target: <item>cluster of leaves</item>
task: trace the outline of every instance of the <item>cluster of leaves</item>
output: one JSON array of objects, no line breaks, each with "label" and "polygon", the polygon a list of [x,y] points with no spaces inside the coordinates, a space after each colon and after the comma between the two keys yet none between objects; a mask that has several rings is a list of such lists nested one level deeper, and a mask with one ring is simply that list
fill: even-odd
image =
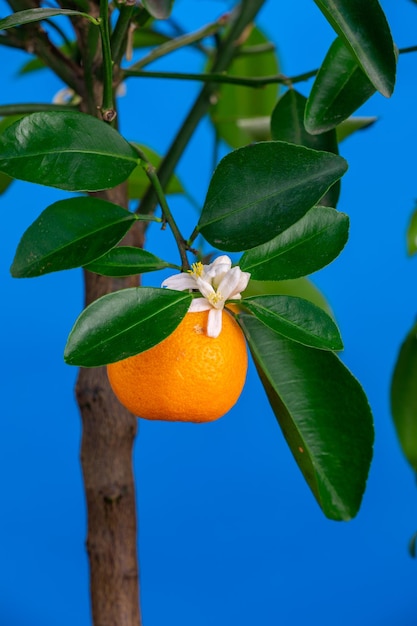
[{"label": "cluster of leaves", "polygon": [[[105,276],[126,276],[170,267],[186,270],[185,257],[197,237],[218,250],[242,254],[237,264],[253,277],[236,317],[246,337],[261,380],[279,424],[297,462],[326,517],[348,520],[359,510],[372,455],[373,433],[371,412],[364,391],[335,353],[344,347],[338,330],[330,314],[306,298],[306,277],[331,262],[342,250],[348,238],[349,217],[335,209],[340,191],[339,181],[348,165],[338,154],[338,139],[369,121],[353,122],[347,118],[376,90],[389,97],[394,87],[396,61],[394,47],[386,20],[378,1],[315,1],[338,35],[325,58],[307,100],[291,86],[277,101],[269,87],[264,98],[236,97],[244,87],[219,82],[218,101],[210,113],[218,134],[234,149],[219,162],[211,179],[200,217],[187,239],[175,232],[183,264],[179,267],[147,251],[118,245],[125,234],[138,220],[162,220],[151,215],[137,213],[96,197],[77,195],[48,206],[22,236],[11,270],[14,277],[31,277],[80,266]],[[44,111],[27,115],[2,129],[0,136],[0,169],[5,175],[78,193],[105,190],[131,179],[142,168],[156,186],[165,220],[176,226],[147,156],[105,122],[76,111]],[[171,333],[186,314],[192,297],[190,293],[142,287],[125,289],[100,298],[83,311],[70,334],[64,356],[69,364],[91,367],[116,361],[152,347]],[[69,11],[36,9],[17,13],[0,21],[0,30]],[[252,78],[252,60],[243,56],[232,65],[229,76]],[[172,2],[147,0],[146,9],[158,20],[168,16]],[[300,292],[282,293],[282,281],[296,281]],[[258,30],[245,45],[257,45],[264,40]]]}]

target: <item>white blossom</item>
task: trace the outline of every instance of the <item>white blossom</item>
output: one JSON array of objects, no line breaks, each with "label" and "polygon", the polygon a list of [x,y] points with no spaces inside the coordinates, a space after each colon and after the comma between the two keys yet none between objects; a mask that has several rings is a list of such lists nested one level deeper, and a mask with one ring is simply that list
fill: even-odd
[{"label": "white blossom", "polygon": [[225,255],[218,257],[210,264],[204,265],[200,262],[194,263],[190,271],[174,275],[163,281],[162,286],[176,290],[198,290],[202,296],[194,298],[189,308],[189,312],[209,311],[207,331],[207,336],[215,338],[220,334],[222,325],[222,311],[227,301],[241,299],[241,292],[245,290],[250,277],[250,273],[242,271],[238,266],[232,267],[231,259]]}]

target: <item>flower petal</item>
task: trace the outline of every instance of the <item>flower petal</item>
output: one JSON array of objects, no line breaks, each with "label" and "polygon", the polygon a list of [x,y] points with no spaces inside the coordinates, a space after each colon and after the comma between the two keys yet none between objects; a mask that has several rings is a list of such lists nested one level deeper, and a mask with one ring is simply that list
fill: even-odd
[{"label": "flower petal", "polygon": [[171,289],[180,291],[188,289],[196,289],[196,281],[194,277],[188,273],[184,272],[182,273],[176,274],[169,277],[162,282],[161,287],[165,287]]},{"label": "flower petal", "polygon": [[250,279],[251,274],[248,272],[244,272],[240,270],[240,279],[239,284],[237,290],[237,294],[236,292],[233,296],[235,299],[239,294],[245,290],[247,286]]},{"label": "flower petal", "polygon": [[217,289],[218,286],[225,274],[230,271],[231,267],[231,259],[226,255],[222,255],[216,258],[212,263],[204,268],[205,274],[205,278],[209,280],[212,285]]},{"label": "flower petal", "polygon": [[212,309],[212,307],[208,300],[205,298],[194,298],[191,303],[189,307],[188,312],[199,312],[208,310]]},{"label": "flower petal", "polygon": [[221,331],[222,327],[222,309],[217,310],[212,308],[209,312],[208,317],[207,332],[207,336],[214,338],[218,337]]},{"label": "flower petal", "polygon": [[227,265],[230,271],[232,263],[230,258],[226,255],[222,255],[218,257],[210,264],[211,267],[219,265]]},{"label": "flower petal", "polygon": [[200,277],[198,277],[195,282],[195,285],[205,298],[208,298],[214,294],[215,294],[215,292],[211,284],[204,279]]},{"label": "flower petal", "polygon": [[239,292],[239,287],[241,280],[240,274],[242,273],[239,267],[234,267],[225,275],[218,286],[218,290],[222,295],[225,300],[229,299]]}]

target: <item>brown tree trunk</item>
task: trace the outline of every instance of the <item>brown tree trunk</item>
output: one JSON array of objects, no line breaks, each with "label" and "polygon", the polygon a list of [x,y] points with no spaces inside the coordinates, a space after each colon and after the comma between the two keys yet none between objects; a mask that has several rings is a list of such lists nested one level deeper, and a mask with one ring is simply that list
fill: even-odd
[{"label": "brown tree trunk", "polygon": [[[81,460],[85,487],[88,523],[87,549],[90,566],[90,593],[94,626],[139,626],[141,622],[139,603],[139,576],[137,552],[137,533],[135,491],[132,463],[132,450],[137,428],[137,418],[122,407],[112,392],[107,379],[106,368],[81,368],[76,387],[76,393],[82,420]],[[102,295],[124,287],[135,286],[138,278],[124,279],[112,279],[85,272],[85,300],[87,305]],[[126,203],[125,189],[121,187],[99,194],[107,199],[122,205]],[[142,245],[143,237],[139,230],[132,229],[125,244]]]}]

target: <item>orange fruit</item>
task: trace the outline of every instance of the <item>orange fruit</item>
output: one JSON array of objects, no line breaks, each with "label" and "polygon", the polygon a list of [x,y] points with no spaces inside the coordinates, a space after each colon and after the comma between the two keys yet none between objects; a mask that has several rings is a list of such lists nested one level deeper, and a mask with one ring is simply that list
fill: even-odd
[{"label": "orange fruit", "polygon": [[170,336],[155,346],[144,352],[107,366],[108,377],[112,388],[121,403],[131,412],[140,417],[153,420],[196,422],[208,422],[218,419],[230,410],[237,401],[244,386],[248,362],[245,338],[235,319],[227,311],[222,311],[222,330],[217,338],[208,337],[206,333],[208,311],[187,313],[179,325]]}]

